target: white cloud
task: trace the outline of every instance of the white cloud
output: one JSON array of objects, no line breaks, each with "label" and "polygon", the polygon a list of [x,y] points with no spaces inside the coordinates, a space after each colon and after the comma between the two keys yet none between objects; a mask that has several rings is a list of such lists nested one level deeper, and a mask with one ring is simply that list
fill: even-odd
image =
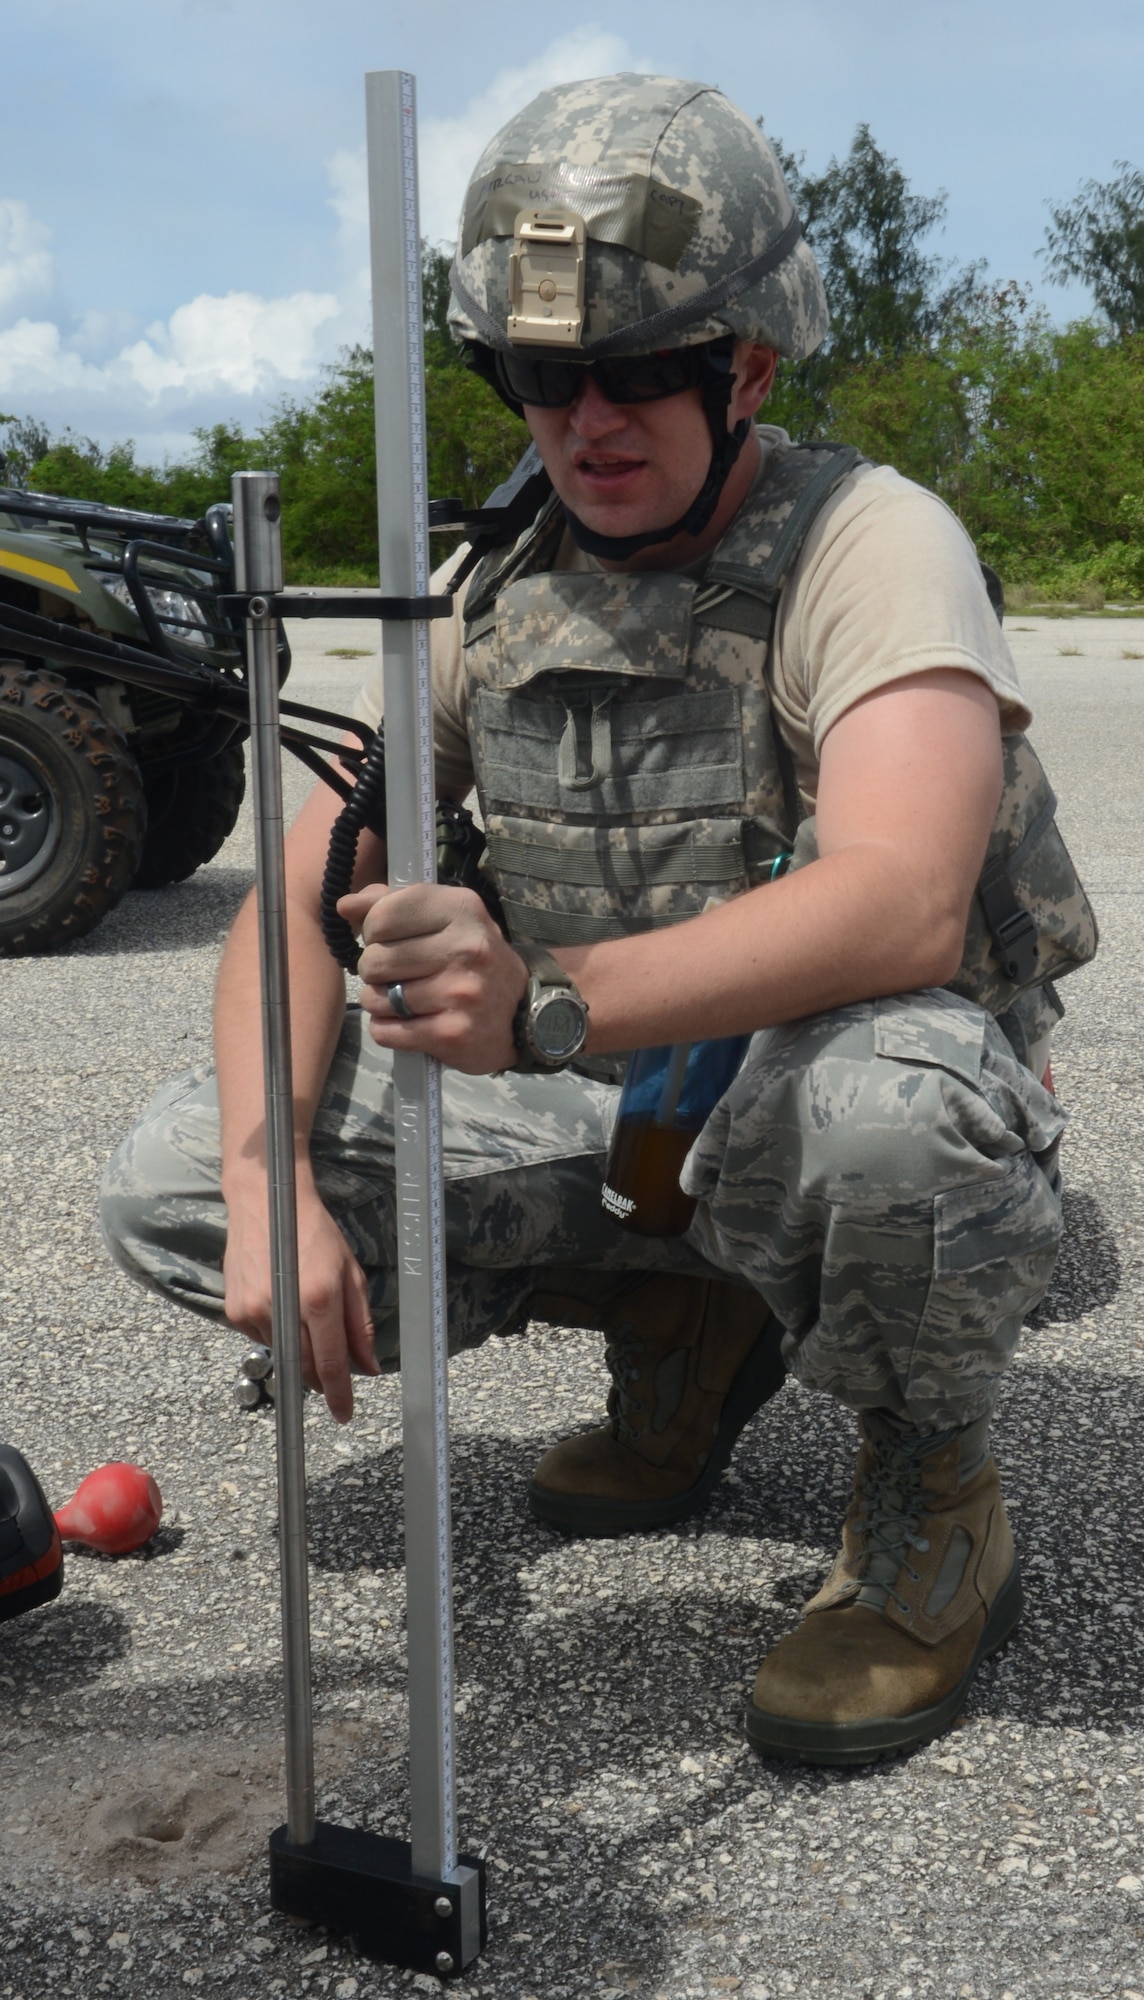
[{"label": "white cloud", "polygon": [[39,392],[81,388],[87,392],[98,391],[103,372],[65,348],[59,328],[53,323],[22,318],[0,333],[0,391],[10,399],[21,396],[32,398]]},{"label": "white cloud", "polygon": [[53,261],[49,247],[51,238],[48,229],[35,221],[26,203],[13,199],[0,199],[0,315],[5,317],[34,299],[50,291],[54,276]]},{"label": "white cloud", "polygon": [[360,258],[368,238],[368,196],[365,161],[365,150],[364,146],[354,149],[341,149],[325,162],[332,189],[328,200],[338,219],[338,236],[342,248],[355,258]]},{"label": "white cloud", "polygon": [[337,252],[342,323],[339,332],[345,344],[370,340],[371,312],[371,281],[368,232],[368,193],[364,147],[357,149],[341,149],[324,163],[331,185],[329,201],[337,217]]},{"label": "white cloud", "polygon": [[[461,114],[451,118],[430,116],[419,119],[419,193],[421,234],[433,244],[453,242],[468,178],[477,159],[494,132],[542,90],[558,83],[636,67],[628,43],[621,37],[591,24],[558,38],[530,62],[500,70],[487,87],[469,100]],[[368,198],[365,148],[340,149],[326,163],[332,186],[330,202],[338,218],[340,244],[347,263],[368,298]]]},{"label": "white cloud", "polygon": [[[165,397],[223,393],[242,396],[271,393],[280,386],[311,380],[325,356],[319,331],[340,314],[335,295],[304,292],[269,300],[250,293],[231,293],[222,298],[204,294],[175,310],[168,322],[154,324],[144,336],[98,364],[70,347],[56,323],[24,317],[0,332],[0,391],[10,401],[76,391],[89,401],[121,401],[125,396],[154,406]],[[92,425],[95,413],[84,418],[85,425]]]},{"label": "white cloud", "polygon": [[321,327],[339,315],[339,301],[333,294],[302,292],[269,301],[255,294],[232,292],[221,298],[203,294],[176,309],[167,324],[149,328],[147,337],[123,349],[111,368],[129,370],[144,395],[155,401],[167,390],[192,391],[216,388],[251,394],[274,388],[279,381],[296,383],[313,376],[322,358],[316,338]]},{"label": "white cloud", "polygon": [[[326,162],[336,226],[334,290],[267,298],[251,292],[200,293],[142,332],[122,312],[86,312],[62,322],[48,313],[57,281],[49,232],[22,201],[0,200],[0,394],[4,406],[33,409],[55,428],[67,425],[102,438],[144,435],[165,446],[197,424],[216,420],[220,408],[247,423],[257,423],[271,397],[287,387],[311,384],[339,345],[369,337],[368,210],[364,150],[341,149]],[[559,82],[641,66],[621,35],[590,24],[553,40],[534,60],[503,68],[454,118],[424,116],[419,123],[422,234],[434,243],[451,241],[471,167],[493,132],[541,90]]]}]

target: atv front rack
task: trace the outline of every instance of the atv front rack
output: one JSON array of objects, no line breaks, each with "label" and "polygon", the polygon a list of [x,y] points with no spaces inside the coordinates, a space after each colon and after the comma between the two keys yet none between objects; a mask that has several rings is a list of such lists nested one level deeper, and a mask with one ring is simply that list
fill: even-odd
[{"label": "atv front rack", "polygon": [[[203,664],[160,660],[126,643],[76,628],[64,628],[54,621],[0,602],[0,647],[8,640],[23,654],[54,664],[112,672],[123,683],[175,697],[189,709],[199,709],[207,726],[218,718],[230,723],[229,737],[237,727],[249,731],[250,705],[246,682]],[[280,705],[285,717],[281,732],[283,745],[345,800],[353,787],[325,757],[333,757],[353,771],[368,752],[374,733],[368,725],[339,713],[283,699]],[[307,724],[357,735],[360,749],[314,732]],[[203,743],[198,741],[189,754],[203,755]],[[183,753],[173,752],[172,762]],[[311,611],[300,615],[324,615]]]},{"label": "atv front rack", "polygon": [[82,541],[93,531],[103,530],[120,537],[138,534],[182,548],[204,533],[213,546],[217,527],[212,534],[210,514],[221,516],[223,528],[232,509],[226,503],[218,503],[201,519],[192,520],[111,506],[102,503],[78,500],[21,489],[0,488],[0,513],[8,513],[39,524],[55,524],[77,529]]},{"label": "atv front rack", "polygon": [[[250,702],[239,651],[232,673],[172,651],[138,575],[139,555],[184,553],[186,562],[234,583],[234,561],[228,527],[231,507],[219,502],[198,522],[0,488],[0,512],[76,529],[90,558],[105,558],[87,539],[94,533],[137,534],[119,563],[155,653],[0,601],[0,657],[6,643],[22,656],[114,676],[126,684],[175,699],[202,715],[205,730],[153,759],[174,764],[202,756],[237,729],[250,730]],[[430,530],[468,533],[470,548],[451,576],[447,594],[406,598],[369,590],[288,588],[260,601],[277,620],[324,618],[433,619],[451,615],[458,589],[485,554],[512,541],[534,518],[550,489],[534,446],[529,448],[509,479],[477,510],[453,498],[428,503]],[[345,801],[354,788],[343,772],[357,775],[368,756],[375,732],[357,719],[283,698],[280,702],[282,745]],[[236,644],[240,646],[252,594],[230,589],[216,599]],[[333,729],[357,737],[359,748],[319,733]],[[196,536],[210,541],[211,555],[189,549]]]}]

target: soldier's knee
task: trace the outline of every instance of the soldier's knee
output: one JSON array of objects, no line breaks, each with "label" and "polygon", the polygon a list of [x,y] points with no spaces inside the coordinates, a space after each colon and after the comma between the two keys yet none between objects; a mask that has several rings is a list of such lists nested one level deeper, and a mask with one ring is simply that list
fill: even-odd
[{"label": "soldier's knee", "polygon": [[762,1175],[830,1203],[925,1199],[943,1188],[976,1179],[998,1158],[1023,1149],[1001,1097],[982,1088],[982,1065],[988,1022],[981,1008],[945,992],[899,996],[849,1007],[759,1036],[726,1104],[738,1146],[754,1145]]},{"label": "soldier's knee", "polygon": [[217,1106],[212,1080],[197,1073],[166,1086],[112,1154],[104,1171],[99,1191],[99,1220],[104,1243],[112,1259],[133,1278],[154,1290],[173,1294],[207,1312],[221,1311],[221,1287],[218,1274],[225,1245],[226,1219],[221,1196]]}]

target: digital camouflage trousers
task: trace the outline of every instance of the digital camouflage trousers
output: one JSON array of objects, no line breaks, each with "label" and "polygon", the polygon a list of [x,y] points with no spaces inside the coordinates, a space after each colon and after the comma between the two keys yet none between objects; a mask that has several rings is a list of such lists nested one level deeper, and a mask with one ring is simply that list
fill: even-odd
[{"label": "digital camouflage trousers", "polygon": [[[653,1239],[625,1233],[602,1210],[599,1190],[619,1089],[569,1070],[556,1075],[444,1076],[444,1176],[450,1346],[455,1351],[524,1325],[531,1293],[558,1292],[585,1300],[584,1324],[616,1273],[663,1270],[736,1277],[758,1290],[785,1329],[784,1357],[804,1386],[829,1392],[853,1409],[888,1409],[926,1431],[970,1423],[989,1409],[1025,1317],[1046,1291],[1061,1233],[1056,1152],[1065,1117],[983,1010],[941,989],[857,1004],[755,1035],[740,1073],[692,1148],[682,1179],[701,1204],[685,1238]],[[221,1197],[217,1099],[213,1073],[200,1069],[163,1088],[109,1163],[102,1192],[102,1221],[110,1252],[133,1277],[196,1311],[222,1315],[226,1211]],[[368,1278],[380,1361],[395,1365],[398,1347],[390,1062],[350,1008],[315,1123],[312,1145],[318,1188]]]}]

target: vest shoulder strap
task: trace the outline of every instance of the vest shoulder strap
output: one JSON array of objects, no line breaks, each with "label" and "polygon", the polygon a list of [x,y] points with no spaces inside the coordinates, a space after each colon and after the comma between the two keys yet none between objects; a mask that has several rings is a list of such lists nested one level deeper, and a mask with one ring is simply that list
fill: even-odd
[{"label": "vest shoulder strap", "polygon": [[[721,586],[774,605],[796,561],[807,536],[822,507],[846,477],[858,467],[870,463],[856,447],[827,442],[791,447],[776,454],[765,475],[712,555],[704,575],[704,590]],[[701,616],[701,605],[697,599],[696,614]]]},{"label": "vest shoulder strap", "polygon": [[[828,498],[855,468],[868,462],[856,447],[830,443],[791,447],[776,454],[765,475],[714,552],[694,602],[693,617],[709,627],[742,635],[761,643],[769,663],[769,646],[778,600],[813,523]],[[776,717],[773,736],[788,825],[793,830],[805,816],[792,754]]]},{"label": "vest shoulder strap", "polygon": [[564,532],[564,516],[558,499],[553,491],[548,497],[533,521],[509,548],[495,548],[479,563],[473,575],[465,601],[464,614],[466,625],[470,627],[492,609],[499,592],[519,577],[550,566]]}]

